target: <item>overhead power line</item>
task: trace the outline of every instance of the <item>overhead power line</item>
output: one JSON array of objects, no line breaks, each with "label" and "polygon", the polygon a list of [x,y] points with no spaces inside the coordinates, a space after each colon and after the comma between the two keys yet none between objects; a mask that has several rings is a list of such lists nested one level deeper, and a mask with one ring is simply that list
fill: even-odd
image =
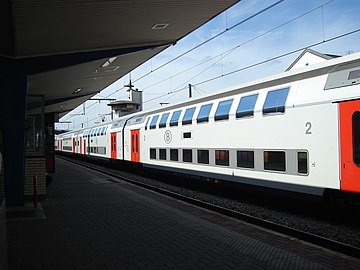
[{"label": "overhead power line", "polygon": [[213,40],[224,34],[229,31],[238,26],[261,14],[270,9],[285,1],[286,0],[279,0],[273,4],[250,16],[243,20],[228,28],[227,28],[214,36],[208,39],[188,50],[174,58],[154,69],[135,80],[133,81],[136,82],[142,79],[152,73],[175,61],[180,58],[196,49]]}]

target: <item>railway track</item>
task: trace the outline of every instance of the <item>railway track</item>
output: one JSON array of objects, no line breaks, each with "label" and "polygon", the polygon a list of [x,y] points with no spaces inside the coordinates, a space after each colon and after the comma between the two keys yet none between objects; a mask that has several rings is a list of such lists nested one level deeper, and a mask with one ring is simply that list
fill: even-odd
[{"label": "railway track", "polygon": [[75,163],[79,165],[102,173],[107,175],[146,189],[180,200],[221,214],[265,228],[277,232],[317,245],[346,255],[360,259],[360,248],[324,237],[304,231],[270,221],[251,215],[237,211],[211,203],[188,196],[175,192],[133,179],[128,176],[121,175],[115,172],[112,172],[107,168],[100,166],[96,166],[87,162],[76,160],[62,156],[56,156],[67,161]]}]

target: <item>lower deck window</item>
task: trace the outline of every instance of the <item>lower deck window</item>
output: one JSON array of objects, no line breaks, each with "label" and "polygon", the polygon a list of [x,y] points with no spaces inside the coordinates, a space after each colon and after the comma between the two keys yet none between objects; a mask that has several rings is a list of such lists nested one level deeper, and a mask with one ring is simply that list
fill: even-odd
[{"label": "lower deck window", "polygon": [[156,159],[156,149],[152,148],[150,148],[150,159]]},{"label": "lower deck window", "polygon": [[308,174],[308,153],[306,152],[298,152],[297,155],[298,164],[298,168],[297,172],[300,174]]},{"label": "lower deck window", "polygon": [[192,150],[190,149],[183,149],[183,162],[192,162]]},{"label": "lower deck window", "polygon": [[264,169],[267,170],[277,171],[281,171],[285,172],[286,171],[285,152],[283,151],[264,151]]},{"label": "lower deck window", "polygon": [[159,149],[159,159],[162,160],[166,160],[166,149]]},{"label": "lower deck window", "polygon": [[178,149],[170,149],[170,160],[173,161],[178,161]]},{"label": "lower deck window", "polygon": [[240,150],[238,151],[237,152],[237,166],[243,168],[254,168],[254,151],[246,151]]},{"label": "lower deck window", "polygon": [[215,164],[218,165],[225,166],[229,166],[229,151],[227,150],[215,150]]},{"label": "lower deck window", "polygon": [[354,163],[358,166],[360,166],[360,112],[358,111],[354,113],[352,118],[353,134],[353,157]]},{"label": "lower deck window", "polygon": [[197,151],[198,159],[198,163],[203,164],[209,164],[209,150],[199,150]]}]

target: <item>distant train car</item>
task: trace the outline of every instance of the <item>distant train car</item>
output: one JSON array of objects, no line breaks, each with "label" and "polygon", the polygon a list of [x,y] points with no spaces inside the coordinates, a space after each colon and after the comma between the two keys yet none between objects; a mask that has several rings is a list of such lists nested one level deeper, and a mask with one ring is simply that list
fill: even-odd
[{"label": "distant train car", "polygon": [[277,75],[241,85],[233,89],[208,96],[189,100],[185,102],[151,111],[138,113],[120,118],[112,122],[90,128],[69,132],[57,136],[55,146],[58,151],[69,152],[89,157],[99,157],[141,164],[148,168],[232,182],[322,196],[325,190],[344,192],[360,193],[360,52]]}]

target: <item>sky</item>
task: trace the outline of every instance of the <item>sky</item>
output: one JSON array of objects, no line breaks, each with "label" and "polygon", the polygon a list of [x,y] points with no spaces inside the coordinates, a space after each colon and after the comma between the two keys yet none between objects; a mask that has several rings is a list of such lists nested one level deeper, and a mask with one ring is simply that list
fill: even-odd
[{"label": "sky", "polygon": [[[360,0],[285,0],[281,1],[277,0],[243,0],[232,7],[140,66],[131,72],[131,79],[136,88],[143,92],[144,112],[161,107],[163,103],[173,104],[188,100],[188,84],[192,85],[193,97],[200,97],[224,90],[243,83],[283,72],[299,56],[303,49],[308,47],[322,53],[338,55],[360,52]],[[110,122],[110,108],[106,102],[86,101],[85,106],[86,116],[74,115],[83,112],[83,104],[60,119],[60,122],[70,122],[55,124],[56,129],[69,129],[74,130],[82,127],[90,127],[101,121],[104,116]],[[113,98],[123,100],[129,98],[124,85],[129,83],[129,73],[97,94],[94,98]],[[172,60],[211,38],[215,37],[210,41],[173,61]],[[267,8],[275,3],[279,3],[268,9]],[[289,53],[289,55],[282,57],[277,57]]]}]

